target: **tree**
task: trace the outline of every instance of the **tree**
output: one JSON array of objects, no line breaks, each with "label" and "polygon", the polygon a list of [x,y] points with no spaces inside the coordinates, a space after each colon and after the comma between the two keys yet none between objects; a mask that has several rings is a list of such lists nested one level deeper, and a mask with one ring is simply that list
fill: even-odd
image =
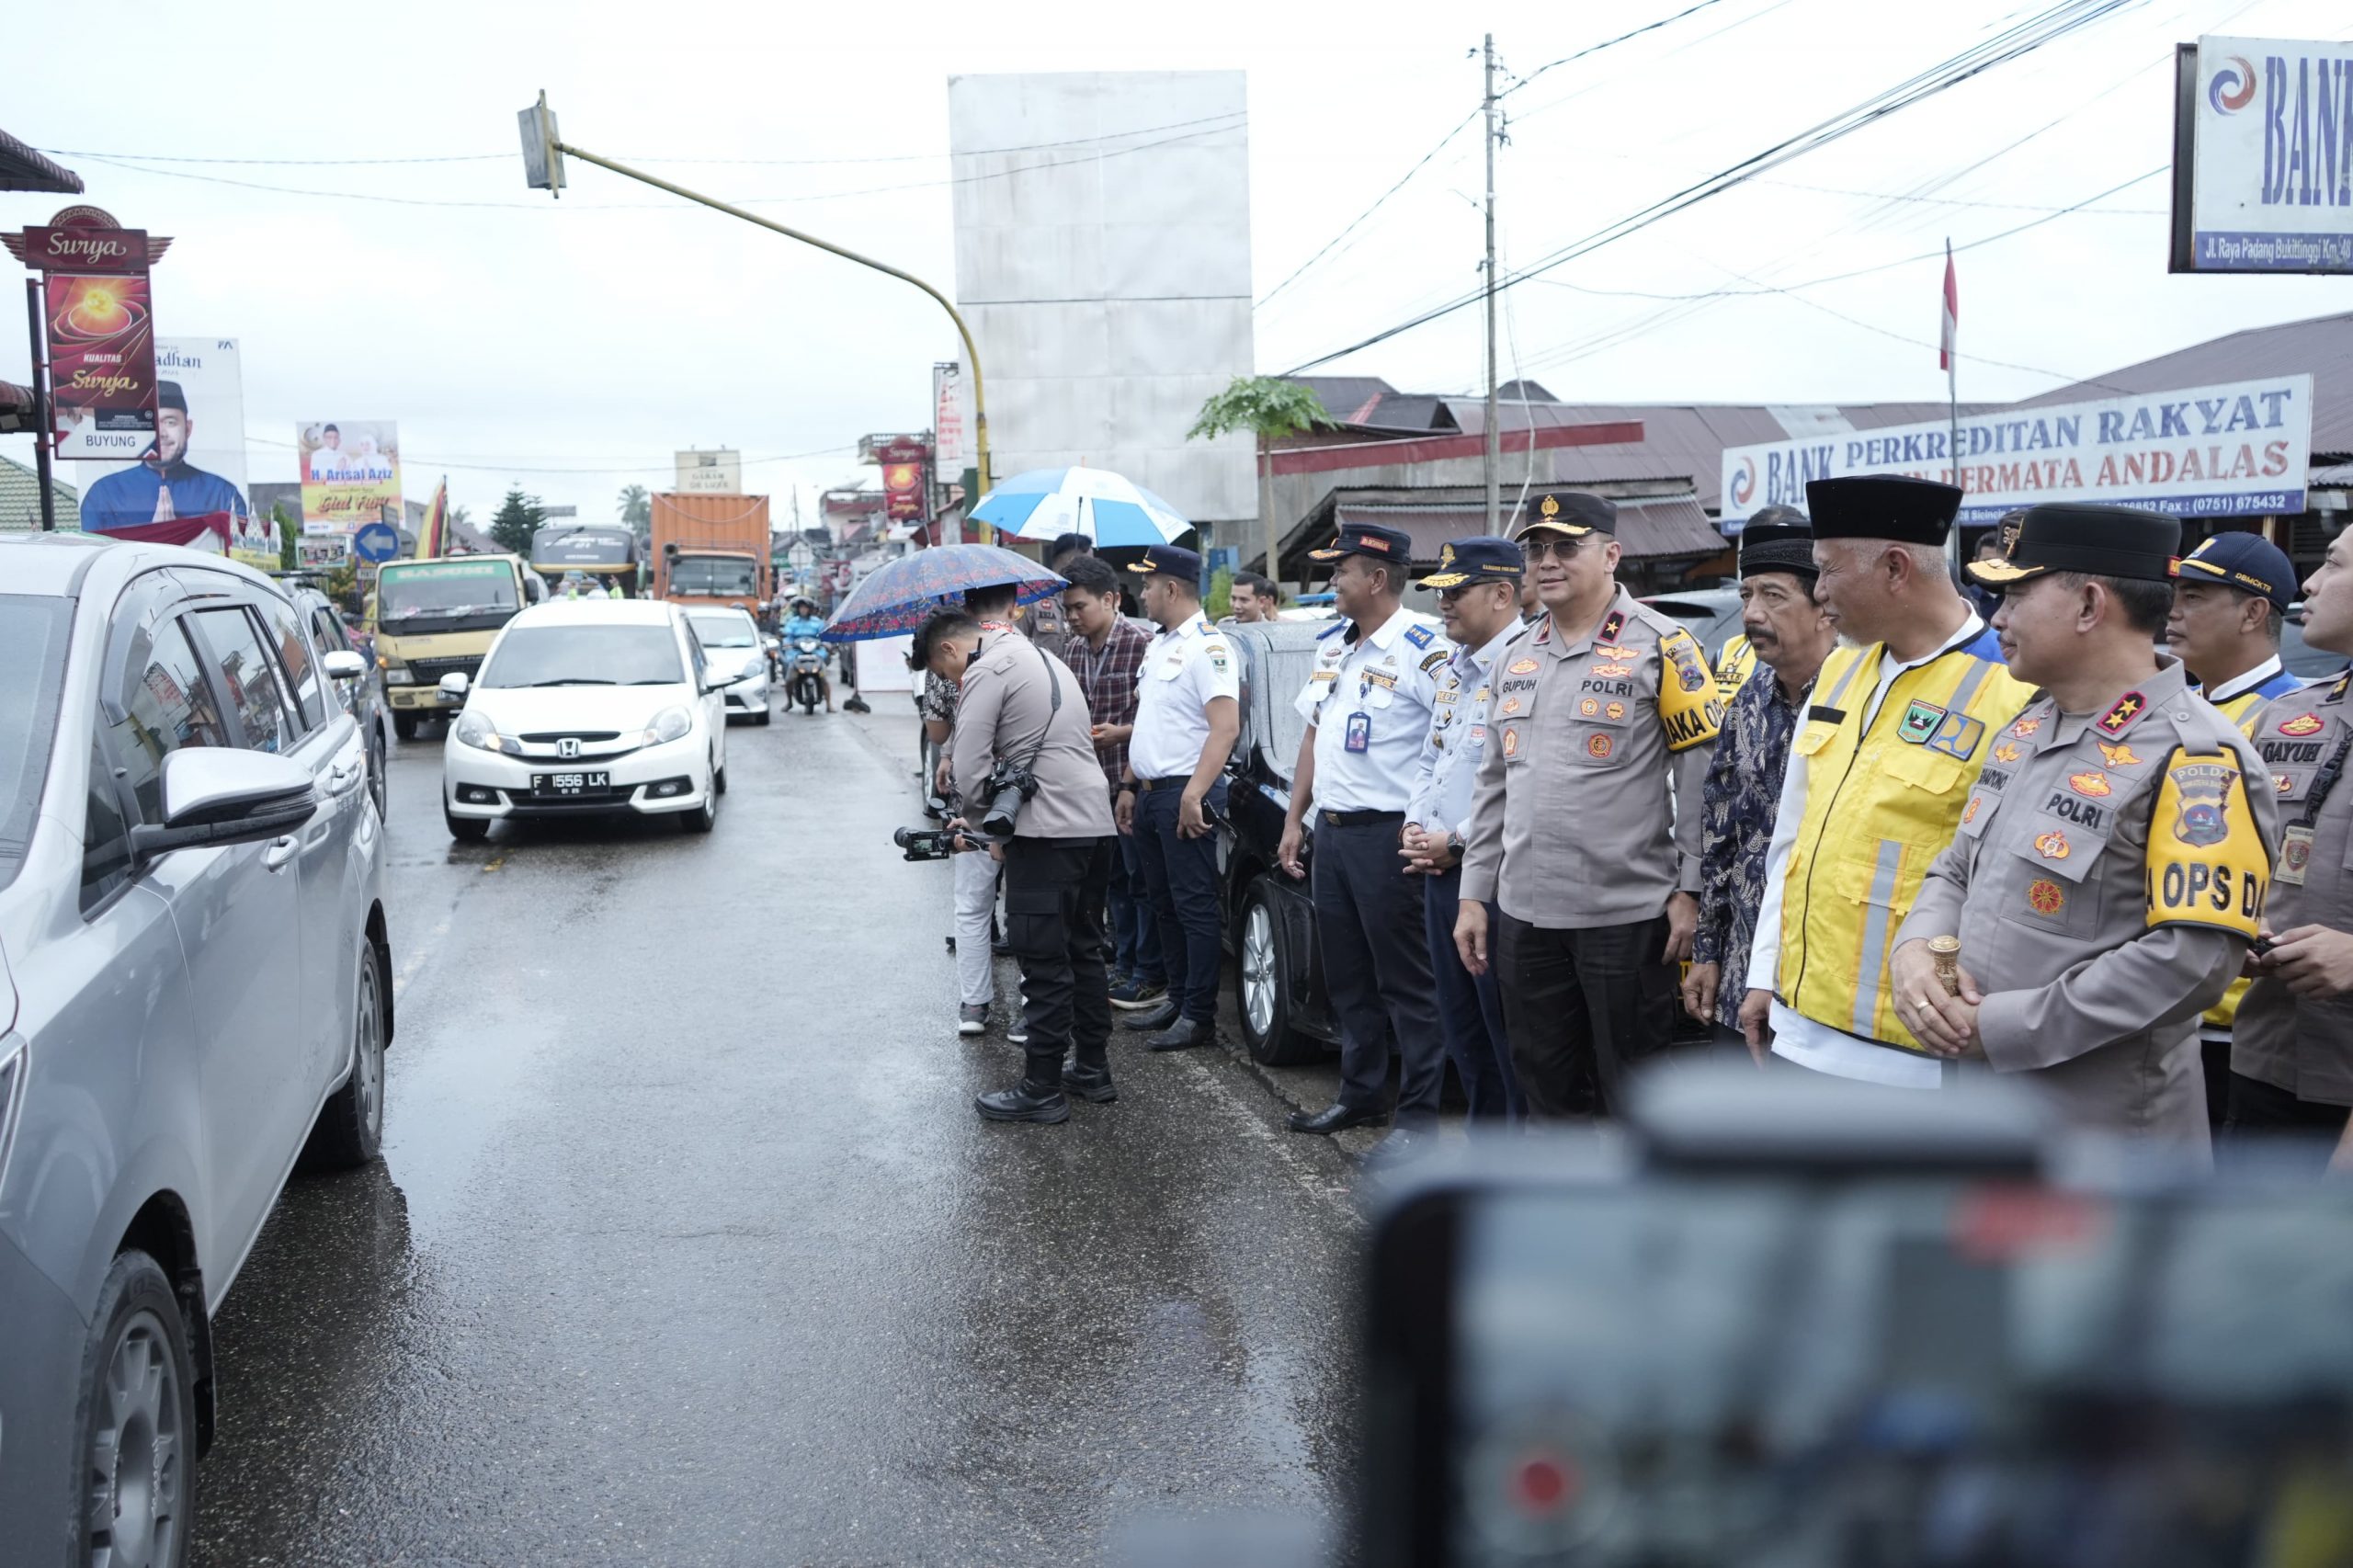
[{"label": "tree", "polygon": [[471,514],[470,507],[464,505],[455,505],[449,507],[446,515],[452,532],[458,528],[471,526]]},{"label": "tree", "polygon": [[632,483],[622,488],[619,496],[620,521],[642,533],[651,528],[651,497],[646,486]]},{"label": "tree", "polygon": [[489,534],[501,550],[528,557],[533,534],[545,519],[544,509],[537,497],[526,495],[518,485],[507,492],[490,526]]},{"label": "tree", "polygon": [[1279,376],[1236,376],[1226,388],[1205,401],[1187,439],[1211,439],[1241,429],[1253,433],[1257,442],[1261,516],[1265,544],[1265,572],[1269,578],[1280,581],[1278,531],[1271,494],[1271,453],[1273,441],[1312,429],[1337,426],[1313,389]]},{"label": "tree", "polygon": [[1212,574],[1209,590],[1203,601],[1204,611],[1212,622],[1220,620],[1231,613],[1231,595],[1233,574],[1230,569],[1221,567]]},{"label": "tree", "polygon": [[299,529],[294,520],[288,516],[282,504],[273,502],[271,508],[271,519],[280,538],[280,570],[292,573],[297,567],[299,553],[297,543]]}]

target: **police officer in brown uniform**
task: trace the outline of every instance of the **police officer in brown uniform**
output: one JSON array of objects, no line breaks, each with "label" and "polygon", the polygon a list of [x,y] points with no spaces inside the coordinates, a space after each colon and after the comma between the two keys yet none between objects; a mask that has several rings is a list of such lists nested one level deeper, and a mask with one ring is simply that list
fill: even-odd
[{"label": "police officer in brown uniform", "polygon": [[[1677,621],[1642,604],[1617,583],[1616,507],[1606,499],[1571,490],[1537,495],[1518,535],[1545,613],[1505,646],[1493,671],[1485,750],[1474,787],[1454,937],[1462,963],[1475,976],[1495,963],[1517,1074],[1531,1117],[1592,1116],[1616,1109],[1623,1070],[1667,1046],[1677,1002],[1677,960],[1688,956],[1697,921],[1703,828],[1701,789],[1723,710],[1700,648]],[[1491,933],[1486,905],[1498,906]]]},{"label": "police officer in brown uniform", "polygon": [[[1996,1072],[2027,1076],[2052,1094],[2069,1121],[2206,1146],[2209,1136],[2198,1035],[2199,1016],[2222,995],[2256,937],[2277,839],[2277,814],[2259,755],[2230,721],[2188,688],[2184,667],[2153,647],[2168,610],[2180,524],[2160,514],[2114,507],[2052,504],[2029,509],[2007,558],[1972,562],[1970,574],[2006,592],[1994,625],[2012,671],[2043,690],[2002,731],[1963,808],[1956,839],[1935,861],[1899,934],[1892,971],[1899,1017],[1929,1052],[1948,1059],[1982,1058]],[[1929,940],[1958,937],[1957,994],[1947,994]]]},{"label": "police officer in brown uniform", "polygon": [[[2344,1135],[2353,1100],[2353,787],[2344,778],[2353,758],[2353,676],[2339,676],[2333,683],[2273,698],[2254,723],[2253,737],[2267,764],[2281,822],[2280,848],[2264,922],[2270,946],[2251,964],[2256,978],[2241,1002],[2233,1032],[2227,1137],[2266,1132]],[[2307,582],[2303,631],[2308,644],[2338,653],[2353,653],[2353,532],[2334,540],[2320,569]],[[2353,1145],[2340,1144],[2336,1165],[2353,1165]]]}]

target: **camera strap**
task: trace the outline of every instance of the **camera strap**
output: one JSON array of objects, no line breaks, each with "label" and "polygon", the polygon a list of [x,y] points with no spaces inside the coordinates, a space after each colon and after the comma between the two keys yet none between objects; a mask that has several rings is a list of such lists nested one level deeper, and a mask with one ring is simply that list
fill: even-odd
[{"label": "camera strap", "polygon": [[1048,678],[1050,699],[1049,717],[1037,742],[1021,766],[1023,772],[1033,773],[1050,737],[1052,724],[1059,712],[1061,702],[1060,682],[1052,661],[1042,647],[1033,642],[1032,647],[1040,658]]}]

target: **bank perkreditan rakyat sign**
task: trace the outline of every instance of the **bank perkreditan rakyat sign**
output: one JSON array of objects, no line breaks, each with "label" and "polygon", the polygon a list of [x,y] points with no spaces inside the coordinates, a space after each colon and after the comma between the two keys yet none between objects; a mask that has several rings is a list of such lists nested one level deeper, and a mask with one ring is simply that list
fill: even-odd
[{"label": "bank perkreditan rakyat sign", "polygon": [[1961,521],[1986,524],[2012,508],[2045,502],[2087,502],[2146,507],[2186,517],[2297,514],[2305,510],[2313,378],[2302,374],[2093,402],[1987,412],[1960,419],[1958,480],[1946,421],[1817,435],[1725,450],[1721,514],[1729,534],[1738,532],[1737,523],[1769,504],[1805,507],[1808,481],[1851,474],[1896,473],[1960,484],[1966,494]]},{"label": "bank perkreditan rakyat sign", "polygon": [[2173,271],[2353,273],[2353,42],[2210,38],[2177,46],[2171,267]]}]

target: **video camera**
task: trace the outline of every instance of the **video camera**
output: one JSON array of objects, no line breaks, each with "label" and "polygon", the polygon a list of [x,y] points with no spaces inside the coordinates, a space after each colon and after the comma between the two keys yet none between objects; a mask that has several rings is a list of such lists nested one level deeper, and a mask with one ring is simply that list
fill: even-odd
[{"label": "video camera", "polygon": [[961,834],[951,829],[914,829],[902,827],[893,831],[892,843],[904,851],[904,859],[912,862],[946,858],[959,852],[957,842]]}]

